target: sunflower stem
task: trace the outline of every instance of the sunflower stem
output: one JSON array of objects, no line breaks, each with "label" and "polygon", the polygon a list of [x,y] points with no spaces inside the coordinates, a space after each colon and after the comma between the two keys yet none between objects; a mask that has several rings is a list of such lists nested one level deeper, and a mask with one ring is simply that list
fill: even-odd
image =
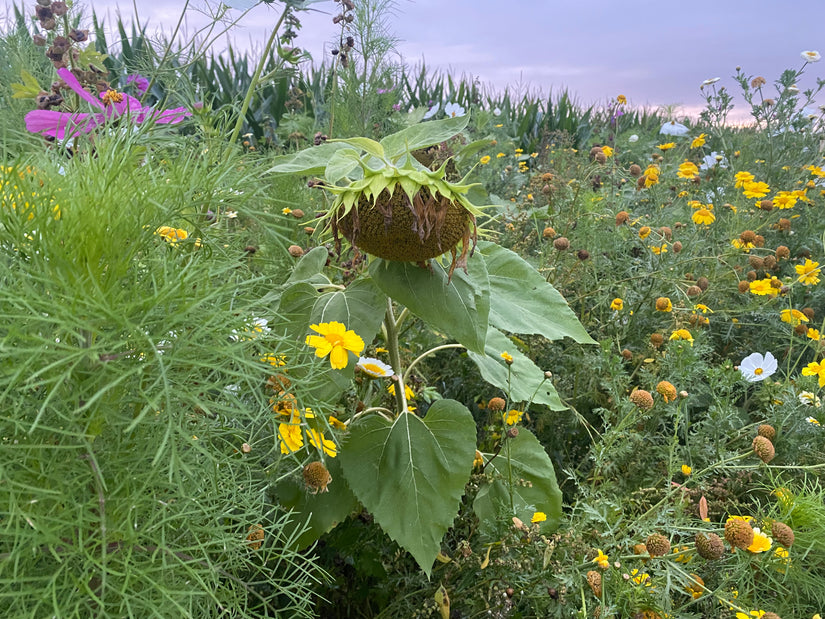
[{"label": "sunflower stem", "polygon": [[397,383],[395,390],[396,405],[399,413],[405,413],[409,412],[406,398],[404,376],[402,369],[398,339],[398,323],[394,315],[392,299],[388,297],[384,325],[386,332],[386,341],[391,364],[394,374],[394,379]]}]

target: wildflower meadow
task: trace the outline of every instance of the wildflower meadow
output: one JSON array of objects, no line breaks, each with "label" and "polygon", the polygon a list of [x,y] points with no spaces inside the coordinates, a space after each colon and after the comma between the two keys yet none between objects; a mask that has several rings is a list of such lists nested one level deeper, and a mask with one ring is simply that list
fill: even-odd
[{"label": "wildflower meadow", "polygon": [[[160,40],[132,22],[109,24],[76,2],[29,0],[14,7],[0,33],[0,499],[0,611],[3,617],[239,617],[818,619],[825,610],[825,395],[825,110],[816,103],[825,83],[819,51],[801,50],[778,76],[745,65],[695,86],[699,115],[639,107],[619,91],[586,108],[569,92],[518,95],[399,61],[392,31],[392,0],[281,0],[267,3],[272,25],[257,52],[215,51],[216,33],[257,2],[214,3],[214,27],[185,38],[179,22]],[[322,3],[338,31],[330,57],[312,60],[301,48],[301,19]],[[733,109],[749,113],[747,122],[731,122]]]}]

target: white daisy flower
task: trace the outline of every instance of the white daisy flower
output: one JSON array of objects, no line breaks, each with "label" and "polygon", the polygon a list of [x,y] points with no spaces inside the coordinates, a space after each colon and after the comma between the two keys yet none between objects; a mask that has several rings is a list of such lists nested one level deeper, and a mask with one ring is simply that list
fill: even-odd
[{"label": "white daisy flower", "polygon": [[761,381],[774,374],[778,368],[778,364],[776,359],[770,352],[766,352],[764,356],[759,353],[753,353],[743,359],[739,366],[739,370],[745,380],[749,382],[756,382]]},{"label": "white daisy flower", "polygon": [[391,377],[394,373],[391,367],[378,359],[367,357],[360,357],[356,365],[359,368],[371,377]]},{"label": "white daisy flower", "polygon": [[689,133],[689,128],[682,124],[674,121],[670,121],[663,124],[660,130],[660,134],[664,135],[679,136],[683,136]]},{"label": "white daisy flower", "polygon": [[802,59],[809,63],[818,62],[821,58],[821,54],[817,51],[804,51],[800,53]]}]

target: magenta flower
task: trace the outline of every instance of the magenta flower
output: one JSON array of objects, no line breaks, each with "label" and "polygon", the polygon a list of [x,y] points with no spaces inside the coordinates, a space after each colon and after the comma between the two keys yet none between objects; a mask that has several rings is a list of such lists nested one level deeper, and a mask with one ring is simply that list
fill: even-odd
[{"label": "magenta flower", "polygon": [[132,74],[127,76],[126,80],[126,84],[134,84],[135,87],[139,95],[144,95],[148,89],[150,83],[148,79],[139,74]]},{"label": "magenta flower", "polygon": [[151,107],[143,107],[137,99],[129,95],[111,90],[101,94],[99,99],[84,89],[73,74],[66,68],[57,69],[58,76],[81,98],[100,111],[95,113],[72,113],[53,110],[33,110],[25,116],[26,127],[29,132],[38,133],[61,140],[90,132],[106,123],[109,119],[124,117],[133,124],[140,124],[147,120],[162,124],[177,124],[192,113],[183,107],[166,110],[157,110]]}]

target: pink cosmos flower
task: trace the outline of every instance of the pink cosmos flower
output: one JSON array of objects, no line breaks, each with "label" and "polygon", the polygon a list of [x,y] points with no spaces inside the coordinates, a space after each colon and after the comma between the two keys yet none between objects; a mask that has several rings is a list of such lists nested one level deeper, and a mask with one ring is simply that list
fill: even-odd
[{"label": "pink cosmos flower", "polygon": [[110,91],[101,94],[99,99],[84,89],[74,75],[66,68],[57,69],[58,76],[81,98],[100,111],[95,113],[72,113],[53,110],[33,110],[25,116],[26,127],[29,132],[38,133],[61,140],[93,131],[97,127],[104,125],[109,119],[124,116],[133,124],[140,124],[147,120],[162,124],[177,124],[192,113],[183,107],[166,110],[156,110],[151,107],[143,107],[137,99],[127,94]]}]

